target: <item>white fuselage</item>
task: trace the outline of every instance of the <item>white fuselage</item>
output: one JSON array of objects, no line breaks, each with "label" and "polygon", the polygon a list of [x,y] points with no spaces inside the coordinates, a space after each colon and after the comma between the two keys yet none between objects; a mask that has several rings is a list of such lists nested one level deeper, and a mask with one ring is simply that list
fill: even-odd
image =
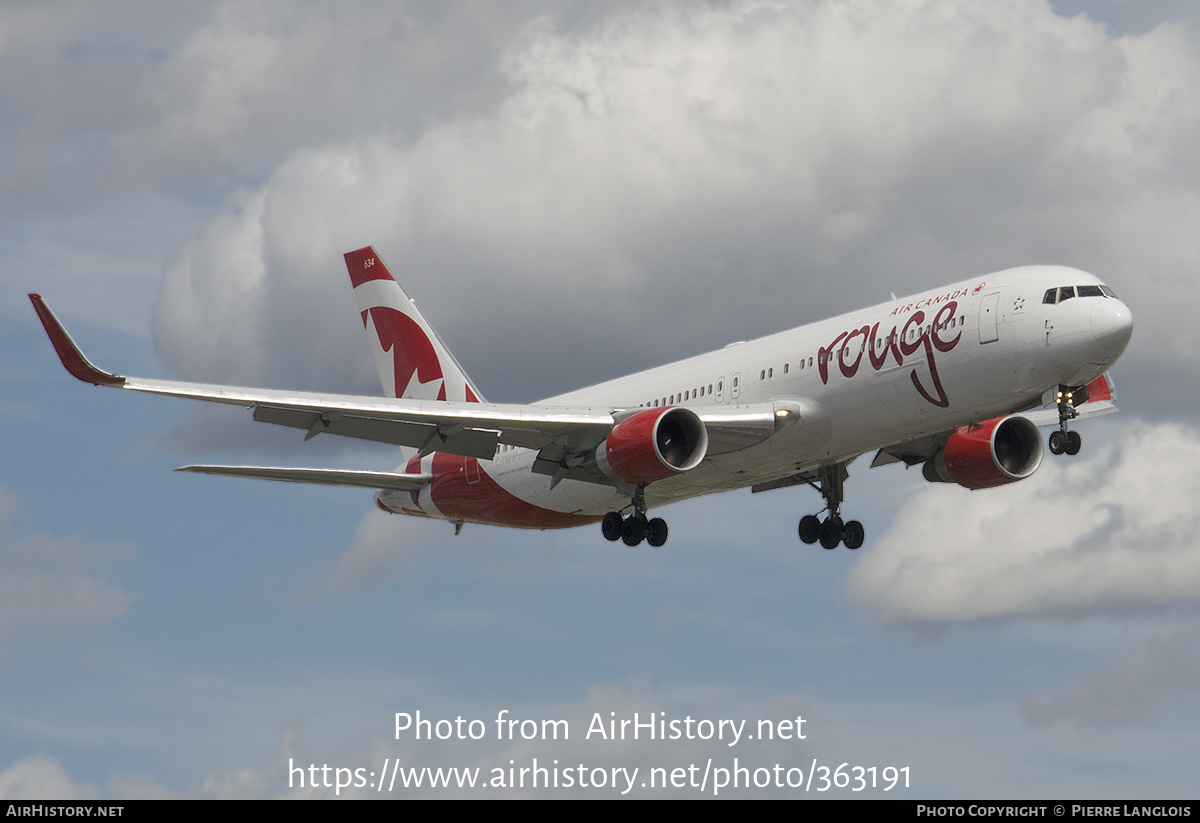
[{"label": "white fuselage", "polygon": [[[823,466],[848,461],[860,454],[1041,405],[1044,392],[1059,385],[1083,386],[1104,373],[1125,347],[1132,318],[1128,308],[1110,293],[1044,303],[1048,289],[1101,285],[1094,276],[1068,267],[1036,266],[1010,270],[900,299],[548,399],[541,406],[608,406],[615,410],[678,405],[695,409],[796,401],[803,410],[800,420],[753,446],[709,455],[696,468],[645,486],[647,504],[652,506],[700,495],[767,482]],[[419,469],[435,474],[457,471],[462,478],[432,484],[418,493],[384,491],[376,497],[387,510],[454,520],[540,528],[576,525],[628,504],[628,497],[605,485],[566,479],[555,484],[549,476],[530,471],[537,451],[503,446],[493,460],[423,458]]]}]

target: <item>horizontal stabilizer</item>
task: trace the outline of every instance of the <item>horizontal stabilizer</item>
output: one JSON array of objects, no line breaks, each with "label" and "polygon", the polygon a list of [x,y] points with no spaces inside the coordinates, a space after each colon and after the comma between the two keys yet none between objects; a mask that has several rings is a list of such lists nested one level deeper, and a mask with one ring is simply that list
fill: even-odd
[{"label": "horizontal stabilizer", "polygon": [[189,465],[176,470],[181,471],[291,482],[362,487],[374,489],[388,489],[404,491],[419,489],[430,484],[432,480],[432,474],[408,474],[392,472],[280,467]]}]

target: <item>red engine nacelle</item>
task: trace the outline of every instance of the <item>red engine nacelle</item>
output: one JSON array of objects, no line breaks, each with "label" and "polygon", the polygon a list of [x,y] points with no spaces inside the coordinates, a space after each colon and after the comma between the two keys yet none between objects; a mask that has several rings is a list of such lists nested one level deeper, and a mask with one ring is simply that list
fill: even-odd
[{"label": "red engine nacelle", "polygon": [[926,479],[936,482],[953,482],[973,490],[993,487],[1011,483],[1029,476],[1037,469],[1042,458],[1042,439],[1036,426],[1028,417],[1010,416],[963,427],[954,432],[938,454],[926,462],[923,472]]},{"label": "red engine nacelle", "polygon": [[680,406],[645,410],[629,417],[614,426],[603,443],[596,450],[597,465],[606,473],[631,483],[645,483],[666,478],[691,469],[698,465],[706,455],[708,440],[706,428],[695,412]]}]

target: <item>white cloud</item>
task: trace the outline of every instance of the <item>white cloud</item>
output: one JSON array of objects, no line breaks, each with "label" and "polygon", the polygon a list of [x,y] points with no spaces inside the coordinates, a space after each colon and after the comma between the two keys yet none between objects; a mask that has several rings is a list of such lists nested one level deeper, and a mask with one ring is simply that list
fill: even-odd
[{"label": "white cloud", "polygon": [[151,777],[141,774],[115,774],[102,787],[76,781],[58,759],[42,754],[24,757],[0,773],[0,796],[7,801],[30,800],[60,800],[111,798],[116,799],[176,799],[194,797],[210,799],[252,799],[267,796],[268,775],[273,782],[284,769],[279,762],[264,767],[247,766],[227,773],[207,775],[199,786],[190,786],[181,790],[168,788]]},{"label": "white cloud", "polygon": [[1151,425],[1132,423],[1112,443],[1090,443],[1076,460],[1047,459],[1033,478],[999,489],[975,492],[938,485],[918,492],[903,506],[889,530],[874,541],[849,575],[848,592],[855,605],[879,625],[934,626],[1033,616],[1082,615],[1130,611],[1154,611],[1195,605],[1200,598],[1200,512],[1193,503],[1200,492],[1200,435],[1194,429],[1174,424]]},{"label": "white cloud", "polygon": [[45,755],[33,755],[22,759],[0,773],[0,796],[9,801],[54,799],[61,800],[92,798],[97,796],[96,787],[74,782],[58,761]]},{"label": "white cloud", "polygon": [[86,625],[119,617],[130,605],[132,598],[106,577],[112,565],[129,557],[130,547],[113,544],[88,544],[73,538],[56,538],[40,535],[15,540],[10,534],[15,507],[11,495],[0,487],[0,566],[0,642],[26,630],[55,633],[74,630]]},{"label": "white cloud", "polygon": [[[396,576],[404,566],[408,556],[427,541],[432,529],[436,525],[448,530],[450,525],[440,522],[435,524],[411,517],[392,515],[373,509],[364,516],[356,532],[353,544],[338,560],[334,567],[312,590],[335,596],[339,596],[371,589],[383,584]],[[448,536],[443,530],[441,537]]]},{"label": "white cloud", "polygon": [[[347,3],[204,2],[165,7],[119,0],[100,10],[87,3],[69,2],[52,9],[7,5],[0,9],[0,123],[8,135],[0,162],[0,207],[54,204],[113,199],[147,185],[183,185],[204,191],[226,191],[247,177],[263,177],[296,147],[345,139],[367,128],[411,132],[432,118],[487,108],[502,84],[493,67],[496,53],[531,12],[528,3],[518,10],[464,3]],[[547,13],[560,14],[559,3],[543,2]]]},{"label": "white cloud", "polygon": [[[1179,240],[1200,215],[1196,153],[1199,104],[1188,103],[1200,61],[1187,29],[1163,27],[1137,38],[1115,39],[1087,20],[1055,17],[1044,2],[973,6],[952,3],[743,3],[685,11],[668,4],[618,13],[584,28],[533,27],[511,42],[500,65],[511,91],[486,113],[433,118],[417,132],[395,130],[390,118],[368,118],[351,136],[295,147],[264,184],[238,197],[169,267],[155,311],[155,338],[167,366],[182,376],[330,390],[377,391],[341,266],[341,252],[373,242],[492,400],[528,400],[874,301],[886,295],[1026,262],[1061,262],[1094,268],[1124,292],[1140,322],[1131,362],[1155,353],[1177,359],[1200,342],[1176,314],[1195,290],[1192,245]],[[313,60],[337,61],[299,35],[296,48]],[[652,335],[665,316],[672,318],[670,336]],[[286,37],[268,51],[286,55]]]}]

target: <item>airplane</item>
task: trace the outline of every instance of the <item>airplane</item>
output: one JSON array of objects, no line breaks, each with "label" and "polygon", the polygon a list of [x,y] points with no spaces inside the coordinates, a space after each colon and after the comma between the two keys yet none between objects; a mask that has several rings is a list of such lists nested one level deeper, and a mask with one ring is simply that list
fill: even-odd
[{"label": "airplane", "polygon": [[488,403],[371,246],[343,255],[386,397],[351,396],[235,387],[127,377],[103,371],[90,363],[39,295],[28,295],[67,372],[86,383],[248,407],[256,420],[305,430],[305,440],[327,433],[399,445],[406,460],[393,472],[236,465],[187,465],[178,471],[375,489],[375,504],[385,512],[448,520],[460,531],[464,522],[545,530],[600,523],[604,538],[631,546],[666,544],[668,524],[648,510],[679,500],[739,488],[758,492],[802,484],[816,488],[826,504],[821,513],[805,515],[797,527],[802,543],[858,549],[866,540],[862,523],[840,517],[849,463],[873,451],[872,467],[896,463],[921,467],[925,479],[982,490],[1027,478],[1044,456],[1038,426],[1057,426],[1047,441],[1052,454],[1078,454],[1082,438],[1070,425],[1075,419],[1117,411],[1108,370],[1125,350],[1132,333],[1132,313],[1108,286],[1090,274],[1062,266],[1024,266],[889,302],[526,405]]}]

